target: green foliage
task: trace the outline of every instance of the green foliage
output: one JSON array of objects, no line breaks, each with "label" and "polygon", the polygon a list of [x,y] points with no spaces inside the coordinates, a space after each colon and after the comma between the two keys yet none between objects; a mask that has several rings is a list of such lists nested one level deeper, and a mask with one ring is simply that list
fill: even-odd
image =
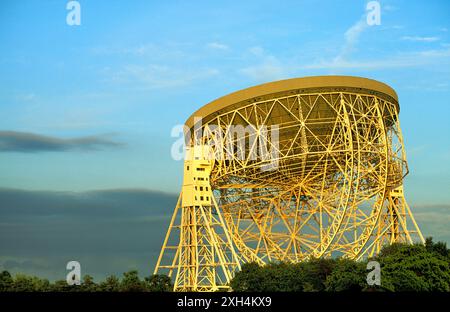
[{"label": "green foliage", "polygon": [[78,286],[79,291],[88,292],[93,292],[98,291],[98,285],[94,283],[93,277],[89,275],[85,275],[81,284],[79,288]]},{"label": "green foliage", "polygon": [[240,272],[237,272],[230,285],[234,291],[252,291],[256,292],[267,291],[288,291],[289,288],[294,286],[289,284],[292,280],[291,275],[295,274],[295,269],[293,266],[289,266],[283,263],[270,263],[262,268],[256,263],[248,263],[243,265]]},{"label": "green foliage", "polygon": [[375,259],[379,262],[381,266],[382,278],[381,283],[390,286],[393,291],[450,291],[450,265],[448,256],[448,251],[444,243],[438,243],[434,244],[431,239],[427,239],[426,245],[417,244],[413,245],[395,244],[385,247]]},{"label": "green foliage", "polygon": [[450,257],[450,249],[448,249],[446,243],[442,242],[433,243],[433,241],[432,237],[427,237],[429,238],[426,238],[425,246],[428,252],[434,253],[438,255],[442,256],[443,259],[447,258],[447,261]]},{"label": "green foliage", "polygon": [[43,292],[47,292],[51,291],[51,285],[48,279],[43,279],[36,277],[32,277],[33,287],[33,291]]},{"label": "green foliage", "polygon": [[125,292],[142,292],[146,290],[145,283],[139,279],[138,271],[134,270],[130,271],[125,273],[123,273],[123,278],[120,285],[120,291]]},{"label": "green foliage", "polygon": [[262,267],[255,263],[244,264],[241,271],[236,274],[230,285],[234,291],[253,291],[257,292],[266,291],[272,291],[276,292],[285,291],[323,291],[325,288],[325,282],[327,277],[331,272],[335,264],[335,260],[329,259],[313,259],[311,260],[295,264],[279,263],[270,263]]},{"label": "green foliage", "polygon": [[236,273],[230,284],[231,288],[236,291],[263,291],[263,287],[261,287],[264,278],[261,267],[256,263],[247,263],[243,264],[240,271]]},{"label": "green foliage", "polygon": [[13,280],[12,276],[11,275],[8,271],[2,271],[0,274],[0,292],[3,292],[12,290]]},{"label": "green foliage", "polygon": [[427,240],[425,245],[419,244],[412,245],[402,244],[393,244],[382,249],[378,256],[373,259],[380,263],[381,271],[381,286],[369,286],[366,280],[368,272],[366,269],[367,261],[358,262],[346,259],[312,259],[296,264],[272,263],[262,267],[255,263],[246,264],[242,266],[242,270],[236,274],[230,285],[234,291],[360,291],[450,291],[450,251],[444,242],[433,243],[431,238]]},{"label": "green foliage", "polygon": [[78,291],[79,287],[80,286],[74,285],[68,285],[66,281],[67,280],[58,280],[52,285],[51,286],[51,291],[56,292],[73,292]]},{"label": "green foliage", "polygon": [[314,259],[314,258],[304,262],[295,265],[300,269],[296,271],[299,273],[298,278],[302,281],[302,289],[297,289],[309,292],[324,291],[326,287],[325,283],[328,277],[333,271],[336,265],[336,260],[332,259]]},{"label": "green foliage", "polygon": [[98,284],[94,282],[93,276],[85,275],[80,285],[68,285],[66,280],[58,280],[53,283],[51,283],[46,279],[18,274],[14,277],[7,271],[0,272],[0,292],[12,291],[13,292],[120,292],[167,292],[172,291],[173,287],[171,279],[165,275],[152,275],[141,280],[136,269],[123,274],[123,279],[119,280],[116,276],[112,275],[107,277],[104,281]]},{"label": "green foliage", "polygon": [[32,278],[22,274],[19,274],[15,276],[12,288],[12,291],[19,292],[29,292],[33,291],[34,288]]},{"label": "green foliage", "polygon": [[51,290],[51,287],[49,281],[45,279],[41,279],[37,277],[32,277],[21,274],[17,274],[13,280],[10,290],[16,292],[35,292],[33,291],[42,292],[46,292]]},{"label": "green foliage", "polygon": [[116,276],[112,275],[110,276],[108,276],[99,286],[99,291],[108,292],[119,292],[120,290],[120,282],[118,278]]},{"label": "green foliage", "polygon": [[168,276],[155,274],[151,276],[144,279],[146,286],[147,290],[151,292],[168,292],[172,291],[173,287],[171,280]]},{"label": "green foliage", "polygon": [[366,263],[353,261],[346,259],[336,259],[335,266],[331,274],[327,277],[325,285],[326,285],[326,291],[361,291],[367,287],[366,275],[367,277]]}]

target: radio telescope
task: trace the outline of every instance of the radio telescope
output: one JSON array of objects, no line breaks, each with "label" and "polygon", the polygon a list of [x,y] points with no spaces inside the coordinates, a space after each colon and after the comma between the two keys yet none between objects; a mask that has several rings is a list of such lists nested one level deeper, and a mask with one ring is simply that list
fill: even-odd
[{"label": "radio telescope", "polygon": [[386,84],[370,79],[345,76],[317,76],[271,82],[235,92],[213,101],[196,111],[186,122],[186,154],[183,184],[155,269],[155,273],[166,273],[174,279],[174,291],[206,291],[227,290],[229,281],[244,262],[254,262],[262,264],[274,261],[298,262],[311,258],[339,256],[357,260],[375,255],[383,245],[399,242],[425,241],[404,197],[403,180],[408,171],[399,120],[399,104],[396,92]]}]

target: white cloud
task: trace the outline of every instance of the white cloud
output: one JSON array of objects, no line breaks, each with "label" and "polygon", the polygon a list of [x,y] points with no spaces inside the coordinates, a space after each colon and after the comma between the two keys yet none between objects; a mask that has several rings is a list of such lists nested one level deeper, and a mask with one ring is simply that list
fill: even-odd
[{"label": "white cloud", "polygon": [[355,61],[349,61],[342,59],[336,59],[329,61],[324,60],[308,65],[301,67],[304,69],[356,69],[365,70],[393,68],[413,67],[436,64],[450,63],[450,51],[449,47],[444,49],[434,49],[422,51],[408,52],[399,53],[396,55],[382,59],[370,59]]},{"label": "white cloud", "polygon": [[265,61],[264,63],[254,66],[243,68],[240,72],[249,77],[255,80],[259,81],[263,81],[278,80],[286,77],[285,72],[282,66],[281,66],[275,61]]},{"label": "white cloud", "polygon": [[[450,50],[443,44],[444,48],[440,49],[432,49],[423,51],[407,52],[401,52],[389,57],[377,59],[354,60],[350,57],[364,32],[368,27],[366,20],[366,16],[362,14],[361,18],[345,31],[344,36],[344,41],[338,53],[334,58],[318,60],[317,62],[303,66],[295,68],[295,70],[306,69],[325,69],[334,70],[341,69],[374,70],[384,68],[392,68],[413,67],[433,64],[444,61],[447,61],[450,56]],[[422,42],[434,42],[441,39],[437,37],[403,36],[402,40]],[[393,26],[397,29],[403,28],[403,26]]]},{"label": "white cloud", "polygon": [[397,7],[390,5],[384,5],[383,8],[386,12],[396,11],[397,9]]},{"label": "white cloud", "polygon": [[348,29],[346,31],[344,35],[345,40],[340,52],[334,59],[333,62],[338,63],[343,62],[353,51],[355,46],[358,42],[361,35],[368,26],[365,17],[365,15],[354,24]]},{"label": "white cloud", "polygon": [[207,46],[208,48],[220,50],[229,50],[229,46],[226,45],[221,43],[215,42],[210,42],[212,43],[208,43]]},{"label": "white cloud", "polygon": [[[192,64],[197,61],[198,55],[190,50],[193,46],[191,43],[175,42],[167,42],[159,45],[151,43],[145,43],[121,47],[117,47],[99,46],[91,49],[91,53],[98,55],[115,57],[117,56],[126,57],[127,62],[119,67],[107,67],[100,70],[99,74],[104,77],[103,82],[112,82],[116,84],[136,90],[144,90],[166,88],[185,86],[211,77],[219,74],[219,70],[208,66],[196,67]],[[205,46],[212,49],[223,50],[229,49],[227,45],[217,42],[211,42]]]},{"label": "white cloud", "polygon": [[256,59],[260,62],[258,64],[242,68],[239,72],[244,75],[256,81],[260,82],[265,81],[269,81],[282,79],[288,77],[288,71],[274,55],[266,54],[263,48],[258,46],[256,46],[249,49],[248,52],[253,55],[251,56]]},{"label": "white cloud", "polygon": [[334,58],[330,60],[322,60],[318,62],[308,65],[300,67],[303,69],[332,69],[330,70],[339,69],[362,68],[375,68],[378,66],[372,62],[367,63],[351,61],[348,60],[351,54],[354,50],[361,36],[368,26],[365,14],[360,19],[345,31],[344,36],[344,42],[341,47],[338,54]]},{"label": "white cloud", "polygon": [[105,46],[97,46],[90,49],[91,53],[97,56],[117,56],[138,57],[143,57],[145,56],[150,57],[153,59],[161,59],[176,58],[185,57],[185,55],[180,47],[182,47],[186,44],[180,43],[167,43],[159,45],[156,45],[152,43],[143,43],[138,45],[117,47]]},{"label": "white cloud", "polygon": [[36,97],[37,96],[33,93],[28,93],[24,94],[20,94],[17,96],[17,100],[18,99],[22,101],[26,101],[26,102],[34,100]]},{"label": "white cloud", "polygon": [[264,49],[262,47],[258,46],[253,46],[255,47],[251,47],[249,50],[250,53],[256,56],[264,56]]},{"label": "white cloud", "polygon": [[440,40],[440,38],[438,37],[430,37],[412,36],[405,36],[401,37],[401,40],[417,42],[434,42]]},{"label": "white cloud", "polygon": [[116,82],[132,85],[136,89],[154,89],[176,87],[190,84],[196,81],[206,79],[219,74],[219,70],[210,68],[198,69],[193,71],[170,67],[164,65],[150,64],[148,65],[127,65],[112,75],[112,80]]},{"label": "white cloud", "polygon": [[[384,68],[391,68],[412,67],[437,63],[447,59],[450,55],[450,49],[446,48],[421,51],[397,53],[397,55],[382,59],[356,60],[351,60],[350,56],[362,35],[368,26],[365,19],[365,14],[358,21],[345,31],[344,36],[344,42],[338,54],[332,60],[321,60],[315,63],[303,66],[296,69],[328,69],[332,70],[341,69],[345,69],[372,70]],[[429,42],[438,41],[439,37],[419,37],[403,36],[402,40]]]}]

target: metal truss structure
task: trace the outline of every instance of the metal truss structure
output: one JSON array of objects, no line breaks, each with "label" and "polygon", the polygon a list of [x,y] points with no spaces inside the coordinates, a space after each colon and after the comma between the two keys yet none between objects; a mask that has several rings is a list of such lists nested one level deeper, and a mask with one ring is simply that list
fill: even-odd
[{"label": "metal truss structure", "polygon": [[370,79],[342,76],[324,76],[292,79],[265,84],[236,92],[212,102],[195,113],[187,122],[190,146],[185,163],[183,188],[175,210],[154,273],[167,273],[174,278],[176,291],[213,291],[227,288],[234,273],[242,263],[255,261],[262,264],[274,261],[298,262],[310,258],[341,256],[354,259],[374,256],[386,243],[425,241],[403,194],[403,179],[408,171],[399,120],[399,106],[396,92],[385,84]]}]

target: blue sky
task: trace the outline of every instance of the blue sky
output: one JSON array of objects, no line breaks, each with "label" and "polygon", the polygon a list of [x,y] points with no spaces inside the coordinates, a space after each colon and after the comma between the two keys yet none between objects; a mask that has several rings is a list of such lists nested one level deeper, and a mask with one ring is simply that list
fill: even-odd
[{"label": "blue sky", "polygon": [[266,81],[299,76],[331,74],[355,75],[373,78],[388,83],[398,91],[401,105],[401,119],[411,172],[407,180],[408,194],[412,201],[420,203],[450,203],[450,141],[449,137],[450,53],[450,3],[446,1],[381,1],[381,26],[368,26],[365,22],[365,1],[322,1],[319,9],[316,1],[240,1],[219,3],[214,1],[104,1],[81,0],[81,26],[67,26],[65,1],[2,1],[0,15],[0,102],[1,130],[27,132],[59,138],[73,138],[87,136],[101,136],[124,145],[94,151],[32,152],[0,152],[0,186],[25,189],[80,190],[115,188],[147,188],[176,193],[181,182],[181,163],[171,160],[170,147],[175,139],[170,137],[171,128],[185,120],[191,113],[209,101],[235,90]]},{"label": "blue sky", "polygon": [[[408,202],[417,209],[416,217],[426,233],[450,242],[450,115],[450,1],[381,1],[381,26],[368,26],[366,22],[366,1],[147,1],[81,0],[81,26],[66,25],[66,1],[1,1],[0,11],[0,188],[9,189],[72,192],[114,189],[142,189],[172,193],[179,192],[182,176],[182,163],[171,159],[170,149],[175,140],[170,134],[173,127],[184,122],[194,111],[214,99],[236,90],[272,80],[304,76],[333,74],[361,76],[376,79],[391,85],[398,92],[401,109],[401,120],[410,172],[405,182]],[[23,236],[22,250],[10,251],[8,261],[18,260],[33,234],[30,229],[30,237]],[[17,229],[4,224],[0,228],[4,235],[16,235]],[[42,234],[42,244],[51,235]],[[146,266],[148,258],[142,258],[142,267]],[[21,145],[11,140],[22,138]],[[124,270],[118,265],[114,270]]]}]

